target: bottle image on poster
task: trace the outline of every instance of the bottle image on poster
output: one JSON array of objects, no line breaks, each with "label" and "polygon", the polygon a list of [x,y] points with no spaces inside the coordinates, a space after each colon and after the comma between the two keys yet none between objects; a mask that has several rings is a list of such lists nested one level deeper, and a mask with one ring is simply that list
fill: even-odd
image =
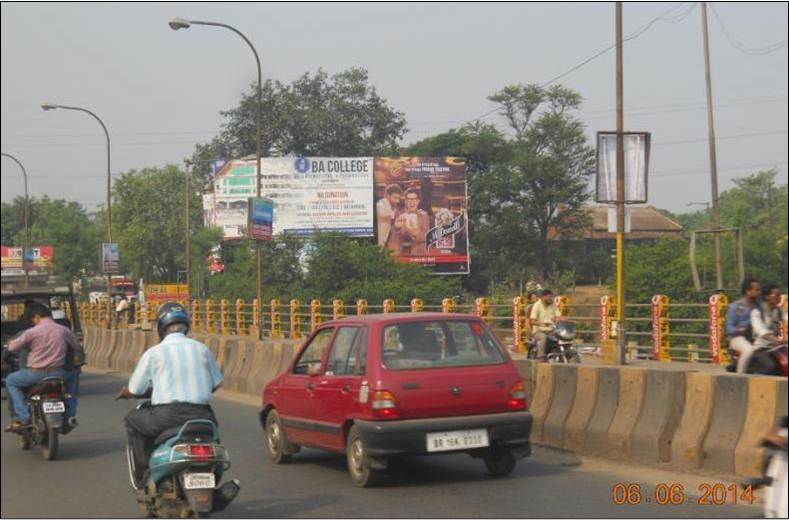
[{"label": "bottle image on poster", "polygon": [[375,194],[375,228],[378,244],[390,250],[397,259],[404,262],[421,264],[436,274],[469,274],[466,168],[465,159],[452,157],[402,157],[378,158],[374,162]]}]

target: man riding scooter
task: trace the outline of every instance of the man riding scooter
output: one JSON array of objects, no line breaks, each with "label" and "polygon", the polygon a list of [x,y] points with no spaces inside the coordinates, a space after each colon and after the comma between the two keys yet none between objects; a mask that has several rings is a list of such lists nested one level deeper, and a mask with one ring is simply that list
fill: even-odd
[{"label": "man riding scooter", "polygon": [[725,325],[725,332],[729,340],[729,347],[739,355],[736,364],[736,373],[745,373],[752,355],[755,350],[751,336],[751,312],[757,304],[762,291],[759,282],[753,278],[746,278],[741,285],[741,297],[730,305]]},{"label": "man riding scooter", "polygon": [[544,361],[547,359],[546,344],[547,346],[548,336],[554,329],[556,324],[561,318],[561,313],[554,300],[554,294],[549,288],[542,291],[540,299],[532,307],[530,315],[530,324],[537,350],[537,359]]},{"label": "man riding scooter", "polygon": [[[763,291],[763,302],[752,309],[750,323],[755,349],[745,371],[749,373],[758,373],[769,374],[773,372],[780,372],[779,368],[783,364],[783,375],[786,376],[786,340],[781,338],[781,329],[785,316],[780,306],[781,294],[780,288],[776,285],[771,284],[766,286]],[[773,348],[782,346],[783,351]]]},{"label": "man riding scooter", "polygon": [[213,393],[221,386],[222,376],[211,352],[204,344],[187,337],[190,325],[189,317],[185,309],[178,303],[165,303],[158,309],[156,322],[160,343],[145,351],[131,375],[127,388],[122,389],[117,398],[132,398],[145,395],[151,389],[151,406],[134,409],[127,414],[125,421],[129,444],[132,448],[135,483],[137,490],[146,484],[143,480],[151,453],[153,441],[166,430],[180,426],[191,419],[206,419],[218,423],[209,402]]}]

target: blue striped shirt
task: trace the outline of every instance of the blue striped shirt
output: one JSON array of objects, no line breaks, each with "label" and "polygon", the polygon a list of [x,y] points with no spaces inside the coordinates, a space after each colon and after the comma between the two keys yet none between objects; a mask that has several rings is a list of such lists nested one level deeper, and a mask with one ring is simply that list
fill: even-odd
[{"label": "blue striped shirt", "polygon": [[172,403],[176,402],[198,404],[208,404],[213,391],[222,381],[222,375],[210,350],[203,344],[180,333],[172,333],[167,335],[163,341],[147,350],[140,359],[128,382],[128,389],[132,394],[143,395],[152,385],[153,389],[151,403],[155,405]]}]

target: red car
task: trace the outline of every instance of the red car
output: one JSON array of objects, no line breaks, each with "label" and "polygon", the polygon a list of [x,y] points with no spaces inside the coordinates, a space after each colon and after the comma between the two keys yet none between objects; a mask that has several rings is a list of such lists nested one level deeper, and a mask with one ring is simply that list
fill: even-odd
[{"label": "red car", "polygon": [[320,324],[305,343],[288,369],[265,386],[262,397],[261,423],[265,431],[268,454],[275,463],[286,463],[302,446],[320,448],[346,454],[351,480],[360,487],[373,486],[387,466],[389,457],[460,452],[483,458],[489,473],[495,476],[507,475],[513,470],[517,459],[528,456],[532,450],[529,440],[532,418],[526,407],[524,383],[514,364],[486,324],[479,318],[467,315],[435,313],[408,313],[355,316]]}]

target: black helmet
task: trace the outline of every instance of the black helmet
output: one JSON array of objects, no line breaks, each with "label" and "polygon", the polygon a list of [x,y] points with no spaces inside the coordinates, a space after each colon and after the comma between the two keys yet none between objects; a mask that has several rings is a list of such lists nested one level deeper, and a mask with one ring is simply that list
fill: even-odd
[{"label": "black helmet", "polygon": [[187,333],[190,326],[190,320],[188,312],[181,304],[173,302],[168,302],[161,305],[157,312],[157,329],[160,339],[164,339],[166,329],[173,324],[184,324],[187,328]]}]

